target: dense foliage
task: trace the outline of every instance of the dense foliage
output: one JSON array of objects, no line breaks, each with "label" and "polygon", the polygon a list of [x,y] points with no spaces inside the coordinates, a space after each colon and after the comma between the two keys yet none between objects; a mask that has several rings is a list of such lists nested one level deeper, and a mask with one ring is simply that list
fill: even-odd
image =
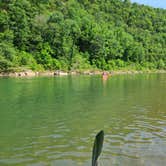
[{"label": "dense foliage", "polygon": [[128,0],[43,0],[0,0],[0,71],[13,70],[21,68],[36,70],[56,70],[54,69],[69,70],[96,69],[113,70],[121,68],[130,68],[140,70],[145,68],[150,69],[166,69],[166,10],[135,4],[137,3],[132,3]]}]

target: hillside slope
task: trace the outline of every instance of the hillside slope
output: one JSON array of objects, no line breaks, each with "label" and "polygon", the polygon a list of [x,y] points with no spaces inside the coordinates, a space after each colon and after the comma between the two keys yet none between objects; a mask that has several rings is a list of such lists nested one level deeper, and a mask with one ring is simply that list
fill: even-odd
[{"label": "hillside slope", "polygon": [[128,0],[123,1],[121,0],[1,0],[0,5],[0,71],[16,70],[18,68],[26,68],[34,70],[53,70],[57,69],[66,70],[81,70],[98,68],[106,70],[113,70],[123,68],[130,68],[138,70],[147,69],[166,69],[166,10],[162,9],[157,9],[150,7],[133,3]]}]

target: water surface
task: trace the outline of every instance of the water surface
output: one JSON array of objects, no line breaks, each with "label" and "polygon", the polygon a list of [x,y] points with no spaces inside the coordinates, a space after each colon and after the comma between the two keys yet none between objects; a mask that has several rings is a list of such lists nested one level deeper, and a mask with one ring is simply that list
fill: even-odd
[{"label": "water surface", "polygon": [[166,74],[140,74],[134,75],[114,76],[103,82],[100,76],[82,76],[42,78],[0,78],[0,165],[5,166],[65,166],[91,166],[91,152],[95,135],[99,130],[104,129],[105,133],[105,141],[102,155],[100,158],[100,165],[107,166],[113,165],[134,166],[164,166],[166,162]]}]

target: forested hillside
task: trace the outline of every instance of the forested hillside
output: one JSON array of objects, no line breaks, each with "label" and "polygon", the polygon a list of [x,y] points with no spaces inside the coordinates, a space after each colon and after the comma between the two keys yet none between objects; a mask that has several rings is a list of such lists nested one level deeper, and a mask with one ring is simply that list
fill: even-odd
[{"label": "forested hillside", "polygon": [[0,71],[6,71],[22,69],[43,70],[54,70],[58,69],[63,70],[79,70],[94,69],[113,70],[125,68],[140,70],[145,69],[166,69],[166,10],[154,8],[129,2],[129,0],[42,0],[0,0]]}]

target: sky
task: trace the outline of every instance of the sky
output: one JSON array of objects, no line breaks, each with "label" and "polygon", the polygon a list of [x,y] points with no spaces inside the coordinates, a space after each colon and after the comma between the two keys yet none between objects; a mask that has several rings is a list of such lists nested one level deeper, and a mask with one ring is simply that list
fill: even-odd
[{"label": "sky", "polygon": [[137,2],[138,3],[147,5],[158,8],[162,8],[166,9],[166,0],[131,0],[131,2]]}]

